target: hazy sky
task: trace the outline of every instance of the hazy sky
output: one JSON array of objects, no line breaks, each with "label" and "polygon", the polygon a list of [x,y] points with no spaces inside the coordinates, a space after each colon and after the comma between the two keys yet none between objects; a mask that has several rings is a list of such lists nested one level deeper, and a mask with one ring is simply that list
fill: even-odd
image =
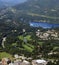
[{"label": "hazy sky", "polygon": [[[0,0],[2,3],[0,3],[0,5],[3,5],[4,4],[4,5],[7,5],[7,6],[13,6],[17,4],[19,4],[27,1],[27,0]],[[2,3],[3,3],[3,4]]]},{"label": "hazy sky", "polygon": [[28,0],[0,0],[6,3],[17,3],[15,4],[19,3],[22,3]]},{"label": "hazy sky", "polygon": [[17,1],[22,2],[27,1],[25,0],[1,0],[7,2],[13,1]]}]

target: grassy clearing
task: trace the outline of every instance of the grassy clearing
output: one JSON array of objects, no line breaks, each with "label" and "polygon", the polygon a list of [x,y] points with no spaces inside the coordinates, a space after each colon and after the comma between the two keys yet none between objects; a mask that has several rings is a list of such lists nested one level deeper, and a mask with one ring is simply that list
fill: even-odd
[{"label": "grassy clearing", "polygon": [[25,36],[25,37],[21,35],[22,36],[18,36],[19,40],[23,40],[26,39],[27,41],[31,41],[32,39],[31,40],[31,35],[29,35]]},{"label": "grassy clearing", "polygon": [[38,43],[41,47],[43,44],[43,42],[38,42]]},{"label": "grassy clearing", "polygon": [[24,49],[29,52],[32,52],[34,50],[32,48],[24,44],[23,45]]},{"label": "grassy clearing", "polygon": [[17,37],[20,39],[18,40],[23,40],[24,38],[22,35]]},{"label": "grassy clearing", "polygon": [[27,43],[28,46],[34,49],[34,45],[30,44]]},{"label": "grassy clearing", "polygon": [[28,36],[24,37],[25,38],[29,41],[33,40],[31,39],[31,35],[26,35]]},{"label": "grassy clearing", "polygon": [[51,19],[59,19],[59,17],[48,16],[39,14],[31,13],[30,12],[26,14],[33,16],[38,16]]},{"label": "grassy clearing", "polygon": [[0,52],[0,59],[4,58],[8,58],[12,59],[13,58],[11,54],[4,52]]}]

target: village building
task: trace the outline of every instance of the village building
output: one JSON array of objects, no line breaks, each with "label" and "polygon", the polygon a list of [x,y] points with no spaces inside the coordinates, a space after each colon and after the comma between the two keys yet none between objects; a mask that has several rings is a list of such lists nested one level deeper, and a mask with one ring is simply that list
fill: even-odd
[{"label": "village building", "polygon": [[42,32],[39,30],[36,31],[36,36],[42,40],[49,40],[54,39],[55,40],[59,40],[58,36],[58,32],[57,32],[54,30],[50,30],[43,32]]},{"label": "village building", "polygon": [[47,61],[43,60],[32,60],[32,65],[47,65]]},{"label": "village building", "polygon": [[29,62],[25,60],[23,60],[23,62],[19,65],[30,65],[30,62]]},{"label": "village building", "polygon": [[0,62],[0,65],[2,65],[2,62]]},{"label": "village building", "polygon": [[[20,61],[15,61],[13,64],[14,65],[30,65],[30,62],[26,61],[27,60],[24,60]],[[12,65],[12,62],[11,64]]]}]

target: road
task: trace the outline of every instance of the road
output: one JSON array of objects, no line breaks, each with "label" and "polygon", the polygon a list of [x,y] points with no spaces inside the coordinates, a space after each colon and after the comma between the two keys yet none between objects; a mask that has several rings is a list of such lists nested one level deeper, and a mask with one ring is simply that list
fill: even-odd
[{"label": "road", "polygon": [[2,47],[5,48],[5,45],[4,44],[6,40],[6,38],[5,36],[2,40]]}]

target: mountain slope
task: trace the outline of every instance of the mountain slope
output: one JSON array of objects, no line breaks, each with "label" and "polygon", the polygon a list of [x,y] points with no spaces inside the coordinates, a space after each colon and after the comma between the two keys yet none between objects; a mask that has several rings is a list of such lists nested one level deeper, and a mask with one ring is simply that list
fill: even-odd
[{"label": "mountain slope", "polygon": [[[53,20],[53,22],[55,22],[56,23],[57,22],[58,23],[59,22],[59,0],[27,0],[28,1],[22,4],[20,4],[12,8],[14,8],[20,12],[21,11],[22,15],[24,14],[24,15],[26,15],[27,17],[29,16],[37,17],[38,18],[38,17],[40,18],[41,17],[42,20],[44,19],[44,20],[47,20],[48,19],[49,22],[51,22]],[[27,15],[29,15],[27,16]],[[35,18],[34,19],[35,19]]]},{"label": "mountain slope", "polygon": [[1,8],[5,6],[8,7],[9,6],[13,6],[17,4],[25,2],[27,0],[21,0],[23,1],[19,0],[0,0],[0,6]]},{"label": "mountain slope", "polygon": [[[9,9],[6,10],[9,11],[11,13],[12,12],[13,13],[13,17],[11,18],[19,20],[19,18],[21,18],[35,21],[49,22],[54,23],[59,23],[59,0],[29,0],[25,1],[25,3],[18,4],[13,7],[12,7]],[[10,14],[7,15],[10,16]],[[8,13],[7,11],[6,13]],[[16,2],[16,1],[15,0],[15,2]],[[7,16],[7,18],[8,18],[8,17]]]},{"label": "mountain slope", "polygon": [[[59,16],[59,11],[58,13],[59,9],[59,0],[28,0],[27,3],[25,3],[21,5],[16,6],[16,9],[23,10],[25,9],[25,11],[28,11],[39,14],[39,13],[45,15],[57,16]],[[53,15],[51,15],[51,14],[52,14]]]}]

